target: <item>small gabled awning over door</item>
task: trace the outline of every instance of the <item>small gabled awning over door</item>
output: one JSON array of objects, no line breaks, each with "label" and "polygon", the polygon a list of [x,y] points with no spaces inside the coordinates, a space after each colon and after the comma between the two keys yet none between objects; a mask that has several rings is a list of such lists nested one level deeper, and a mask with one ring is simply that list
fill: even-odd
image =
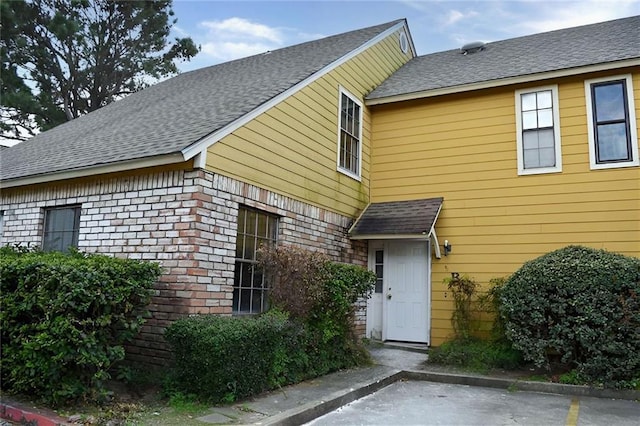
[{"label": "small gabled awning over door", "polygon": [[373,203],[368,205],[350,229],[349,234],[350,238],[361,240],[396,239],[432,239],[436,257],[441,258],[439,245],[435,231],[435,224],[443,204],[443,197],[416,200]]}]

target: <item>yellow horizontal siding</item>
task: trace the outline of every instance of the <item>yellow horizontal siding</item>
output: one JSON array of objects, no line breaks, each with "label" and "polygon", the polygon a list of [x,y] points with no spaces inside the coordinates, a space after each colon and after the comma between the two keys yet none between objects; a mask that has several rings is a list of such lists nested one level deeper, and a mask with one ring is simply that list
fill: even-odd
[{"label": "yellow horizontal siding", "polygon": [[397,34],[392,34],[286,99],[209,148],[207,159],[207,169],[235,178],[284,195],[346,215],[354,216],[367,204],[369,195],[371,117],[368,108],[363,107],[362,162],[362,178],[360,182],[337,171],[339,86],[343,87],[360,100],[410,58],[399,50]]},{"label": "yellow horizontal siding", "polygon": [[[581,78],[573,77],[539,84],[558,84],[563,171],[559,173],[524,176],[517,176],[515,105],[515,90],[536,85],[501,88],[374,107],[372,129],[371,202],[406,200],[442,196],[444,203],[436,228],[440,243],[447,238],[453,247],[451,255],[432,261],[432,319],[431,344],[438,345],[451,336],[452,297],[443,281],[453,272],[469,275],[486,288],[490,279],[511,274],[525,262],[553,250],[574,243],[640,257],[640,168],[636,167],[590,171],[584,79],[607,75],[600,73]],[[640,72],[633,73],[636,117],[640,119]],[[627,70],[609,75],[625,74]]]}]

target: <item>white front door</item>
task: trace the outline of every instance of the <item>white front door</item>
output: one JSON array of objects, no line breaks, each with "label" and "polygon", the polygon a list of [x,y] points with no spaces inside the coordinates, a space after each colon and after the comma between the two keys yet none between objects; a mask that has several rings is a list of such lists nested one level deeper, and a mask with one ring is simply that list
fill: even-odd
[{"label": "white front door", "polygon": [[383,310],[383,339],[400,341],[429,343],[429,275],[429,241],[395,241],[384,244],[387,252],[385,266],[384,286],[382,294]]}]

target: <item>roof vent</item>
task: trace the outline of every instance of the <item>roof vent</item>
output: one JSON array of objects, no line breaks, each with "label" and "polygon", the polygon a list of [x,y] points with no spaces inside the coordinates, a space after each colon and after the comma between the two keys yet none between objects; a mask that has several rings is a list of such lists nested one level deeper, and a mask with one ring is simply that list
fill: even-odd
[{"label": "roof vent", "polygon": [[485,43],[481,41],[476,41],[474,42],[468,43],[464,45],[460,48],[461,54],[465,55],[478,52],[484,50],[485,48]]}]

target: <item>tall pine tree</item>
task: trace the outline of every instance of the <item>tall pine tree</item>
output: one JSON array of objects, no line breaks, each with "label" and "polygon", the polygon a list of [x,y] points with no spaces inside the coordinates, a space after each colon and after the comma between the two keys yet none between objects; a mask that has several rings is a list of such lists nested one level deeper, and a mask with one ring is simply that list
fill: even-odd
[{"label": "tall pine tree", "polygon": [[76,0],[14,0],[0,2],[0,53],[2,58],[0,72],[0,130],[3,137],[20,140],[102,107],[121,97],[141,89],[158,79],[177,74],[176,60],[189,60],[200,51],[189,37],[169,40],[170,29],[174,22],[171,0],[149,1]]}]

